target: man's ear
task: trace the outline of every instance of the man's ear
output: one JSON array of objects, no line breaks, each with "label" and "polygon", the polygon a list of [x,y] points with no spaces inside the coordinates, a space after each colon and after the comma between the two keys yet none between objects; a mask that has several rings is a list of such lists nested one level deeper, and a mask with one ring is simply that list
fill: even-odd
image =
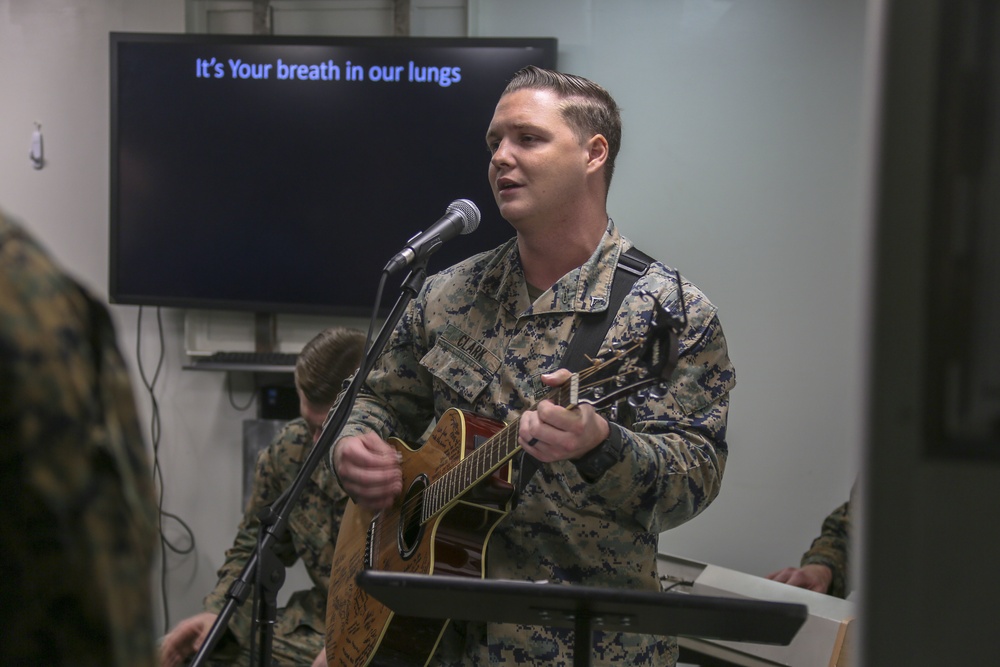
[{"label": "man's ear", "polygon": [[596,134],[588,140],[587,144],[588,154],[588,170],[595,171],[603,167],[608,157],[609,149],[607,139],[601,134]]}]

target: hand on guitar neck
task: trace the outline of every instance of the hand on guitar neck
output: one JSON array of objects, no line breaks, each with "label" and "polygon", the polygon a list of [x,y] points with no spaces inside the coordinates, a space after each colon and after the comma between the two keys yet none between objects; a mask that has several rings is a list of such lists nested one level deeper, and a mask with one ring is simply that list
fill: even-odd
[{"label": "hand on guitar neck", "polygon": [[[606,419],[599,415],[590,404],[582,404],[563,407],[549,400],[542,400],[533,411],[527,411],[520,416],[518,442],[526,452],[539,461],[544,462],[578,459],[608,438],[610,427]],[[544,384],[551,387],[557,387],[569,381],[571,374],[567,369],[561,369],[553,373],[540,376]]]}]

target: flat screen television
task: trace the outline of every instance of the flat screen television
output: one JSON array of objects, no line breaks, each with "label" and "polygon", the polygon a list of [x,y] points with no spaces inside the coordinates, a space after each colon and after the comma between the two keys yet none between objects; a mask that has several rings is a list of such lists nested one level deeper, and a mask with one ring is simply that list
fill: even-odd
[{"label": "flat screen television", "polygon": [[429,273],[510,239],[514,231],[498,214],[487,179],[488,157],[484,136],[500,93],[515,71],[528,64],[556,68],[557,45],[555,38],[362,38],[110,33],[110,300],[114,303],[270,313],[365,315],[372,313],[381,270],[406,241],[441,217],[454,199],[470,199],[483,216],[477,231],[448,241],[429,259]]}]

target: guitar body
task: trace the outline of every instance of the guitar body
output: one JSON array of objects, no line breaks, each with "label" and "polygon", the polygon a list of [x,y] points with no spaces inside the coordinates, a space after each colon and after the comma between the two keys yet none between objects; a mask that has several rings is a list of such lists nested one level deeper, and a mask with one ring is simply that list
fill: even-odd
[{"label": "guitar body", "polygon": [[415,450],[396,438],[389,441],[402,456],[403,493],[393,506],[374,515],[349,502],[339,532],[332,566],[327,611],[327,659],[330,666],[357,667],[363,665],[422,665],[430,660],[448,621],[399,616],[357,586],[355,576],[365,568],[404,573],[485,577],[485,545],[497,523],[507,514],[513,492],[509,462],[426,521],[421,521],[425,490],[470,453],[478,443],[487,440],[504,427],[502,423],[452,408],[443,415],[424,446]]}]

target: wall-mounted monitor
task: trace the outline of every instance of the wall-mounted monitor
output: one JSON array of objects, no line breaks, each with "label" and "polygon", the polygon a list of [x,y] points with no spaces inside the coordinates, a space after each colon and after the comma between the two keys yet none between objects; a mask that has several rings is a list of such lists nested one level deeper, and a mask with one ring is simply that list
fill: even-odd
[{"label": "wall-mounted monitor", "polygon": [[556,67],[557,45],[553,38],[358,38],[114,33],[110,35],[111,146],[110,203],[110,300],[115,303],[203,309],[342,315],[370,315],[381,270],[407,240],[442,216],[450,202],[462,198],[474,201],[483,214],[478,230],[448,242],[430,258],[430,273],[508,240],[514,231],[498,214],[487,179],[488,157],[484,136],[500,93],[515,71],[528,64]]}]

